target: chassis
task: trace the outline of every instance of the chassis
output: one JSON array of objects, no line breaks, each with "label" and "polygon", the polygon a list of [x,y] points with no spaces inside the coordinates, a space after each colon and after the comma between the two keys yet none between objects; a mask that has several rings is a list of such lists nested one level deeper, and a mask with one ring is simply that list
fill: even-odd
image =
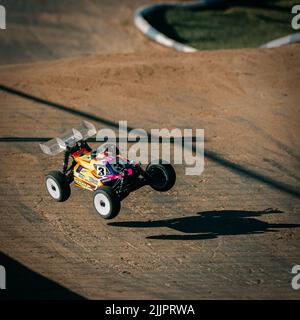
[{"label": "chassis", "polygon": [[71,191],[70,185],[73,183],[77,186],[93,192],[93,204],[96,211],[100,216],[106,219],[111,219],[117,216],[120,211],[121,205],[121,201],[134,191],[145,185],[150,185],[154,190],[163,192],[169,190],[174,186],[176,179],[176,173],[171,165],[158,161],[154,163],[150,163],[144,170],[141,164],[130,160],[121,155],[117,147],[112,144],[105,144],[96,149],[92,149],[85,140],[96,133],[95,127],[91,123],[84,121],[78,130],[74,129],[59,138],[53,139],[44,144],[40,145],[43,152],[49,155],[54,155],[64,151],[64,158],[62,171],[51,171],[45,177],[45,183],[48,192],[53,199],[59,202],[65,201],[70,197]]}]

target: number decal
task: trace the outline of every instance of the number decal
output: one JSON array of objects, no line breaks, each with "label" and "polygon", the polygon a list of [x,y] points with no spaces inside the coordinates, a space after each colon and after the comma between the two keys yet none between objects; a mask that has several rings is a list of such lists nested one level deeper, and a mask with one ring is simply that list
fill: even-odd
[{"label": "number decal", "polygon": [[106,167],[102,165],[98,165],[97,168],[97,174],[98,176],[102,176],[106,175],[107,169],[106,171]]}]

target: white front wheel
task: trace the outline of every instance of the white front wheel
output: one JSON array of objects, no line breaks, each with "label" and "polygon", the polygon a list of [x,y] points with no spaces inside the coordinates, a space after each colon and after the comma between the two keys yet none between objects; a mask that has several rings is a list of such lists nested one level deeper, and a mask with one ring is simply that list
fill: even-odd
[{"label": "white front wheel", "polygon": [[94,192],[93,203],[95,209],[99,215],[105,219],[111,219],[117,216],[120,210],[120,201],[117,197],[113,191],[111,187],[106,186],[102,186],[98,190]]},{"label": "white front wheel", "polygon": [[94,203],[96,211],[102,216],[106,216],[110,213],[111,209],[111,205],[110,201],[107,196],[103,193],[99,193],[95,195],[94,199]]}]

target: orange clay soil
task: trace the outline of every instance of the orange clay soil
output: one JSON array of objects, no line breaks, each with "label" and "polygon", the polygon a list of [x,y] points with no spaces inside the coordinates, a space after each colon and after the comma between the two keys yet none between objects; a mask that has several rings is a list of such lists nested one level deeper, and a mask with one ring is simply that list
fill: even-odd
[{"label": "orange clay soil", "polygon": [[[299,174],[300,163],[299,116],[300,86],[300,45],[293,45],[271,50],[263,49],[203,52],[188,54],[161,52],[103,55],[19,65],[4,66],[0,68],[2,90],[0,94],[0,137],[36,137],[36,142],[17,140],[2,142],[0,197],[0,250],[45,277],[87,298],[177,298],[299,298],[299,293],[291,288],[291,268],[300,261]],[[91,120],[98,129],[107,126],[105,120],[116,122],[126,119],[132,128],[205,128],[205,170],[201,176],[185,176],[184,166],[176,165],[177,184],[171,191],[161,194],[144,187],[123,200],[121,214],[114,221],[104,221],[94,212],[91,193],[72,186],[71,198],[62,204],[52,201],[45,191],[43,178],[46,172],[61,167],[62,156],[48,157],[41,152],[38,145],[39,138],[56,136],[78,124],[81,119]],[[47,100],[37,102],[21,94],[23,93]],[[77,111],[88,113],[84,118]],[[9,88],[16,90],[14,95]]]}]

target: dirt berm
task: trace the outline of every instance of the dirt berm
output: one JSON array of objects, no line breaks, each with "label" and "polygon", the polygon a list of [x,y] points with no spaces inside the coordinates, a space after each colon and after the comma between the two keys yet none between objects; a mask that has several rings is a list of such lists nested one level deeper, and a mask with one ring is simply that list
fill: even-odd
[{"label": "dirt berm", "polygon": [[[1,67],[0,115],[1,157],[0,209],[1,213],[0,236],[0,250],[26,267],[56,283],[51,292],[55,294],[64,287],[86,298],[196,298],[288,298],[299,299],[299,292],[291,288],[292,266],[300,263],[299,172],[300,165],[299,114],[300,88],[300,45],[293,45],[271,50],[263,49],[201,52],[193,54],[166,53],[162,52],[103,55]],[[177,184],[170,192],[160,194],[146,187],[130,195],[124,202],[120,215],[111,222],[103,221],[93,210],[91,193],[73,187],[71,197],[66,203],[54,203],[46,193],[43,180],[46,172],[61,167],[62,158],[58,156],[52,158],[42,154],[38,144],[44,137],[54,137],[77,125],[83,119],[93,122],[97,128],[112,126],[120,120],[127,120],[129,126],[149,130],[153,128],[205,128],[205,170],[201,176],[185,176],[184,166],[176,165]],[[39,295],[40,291],[33,289],[26,297]]]}]

